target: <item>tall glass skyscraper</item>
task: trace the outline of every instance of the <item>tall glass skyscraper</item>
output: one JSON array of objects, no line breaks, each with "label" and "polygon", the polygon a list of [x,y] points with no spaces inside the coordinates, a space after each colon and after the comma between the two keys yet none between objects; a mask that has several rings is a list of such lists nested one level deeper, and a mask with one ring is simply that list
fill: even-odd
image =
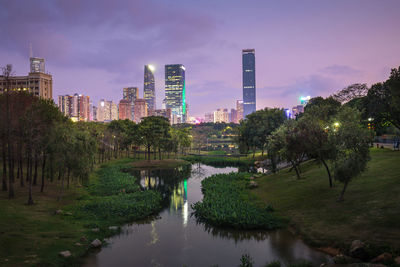
[{"label": "tall glass skyscraper", "polygon": [[150,113],[156,109],[155,96],[155,90],[154,67],[151,65],[145,65],[144,68],[144,98],[147,104],[147,106]]},{"label": "tall glass skyscraper", "polygon": [[255,49],[243,49],[242,52],[242,59],[243,81],[243,115],[244,119],[247,115],[256,111],[256,92],[255,69]]},{"label": "tall glass skyscraper", "polygon": [[165,99],[166,109],[171,108],[172,116],[177,118],[177,122],[183,123],[186,122],[186,99],[185,76],[185,67],[181,64],[175,64],[171,65],[165,65]]},{"label": "tall glass skyscraper", "polygon": [[138,87],[126,87],[128,88],[123,88],[123,98],[124,100],[128,100],[130,102],[132,110],[132,118],[134,118],[134,105],[135,101],[139,98],[139,91]]}]

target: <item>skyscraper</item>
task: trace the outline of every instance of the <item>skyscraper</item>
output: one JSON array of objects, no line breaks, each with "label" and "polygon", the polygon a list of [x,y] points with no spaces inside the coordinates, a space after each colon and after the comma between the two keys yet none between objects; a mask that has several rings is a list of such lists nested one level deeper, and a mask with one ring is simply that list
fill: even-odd
[{"label": "skyscraper", "polygon": [[243,101],[241,100],[237,100],[236,104],[237,116],[237,123],[241,122],[239,121],[243,119]]},{"label": "skyscraper", "polygon": [[135,100],[139,98],[139,91],[138,87],[126,87],[128,88],[123,88],[123,98],[124,100],[128,100],[131,104],[132,110],[132,118],[134,118],[134,106]]},{"label": "skyscraper", "polygon": [[181,64],[175,64],[171,65],[165,65],[165,96],[166,108],[170,108],[174,118],[175,115],[177,119],[177,123],[182,123],[186,122],[186,99],[185,76],[185,67]]},{"label": "skyscraper", "polygon": [[127,100],[121,99],[123,100],[120,100],[118,109],[119,113],[119,119],[122,120],[129,119],[127,120],[132,120],[132,107],[131,103]]},{"label": "skyscraper", "polygon": [[137,99],[135,100],[134,111],[135,109],[134,116],[134,120],[137,124],[138,123],[140,122],[142,118],[147,117],[148,113],[147,106],[147,102],[143,99]]},{"label": "skyscraper", "polygon": [[255,68],[255,49],[243,49],[242,52],[242,59],[243,81],[243,108],[244,106],[243,115],[244,119],[247,115],[256,111],[256,91]]},{"label": "skyscraper", "polygon": [[154,66],[150,65],[145,65],[144,70],[144,98],[147,104],[149,112],[150,112],[154,111],[156,107],[155,98],[155,91]]}]

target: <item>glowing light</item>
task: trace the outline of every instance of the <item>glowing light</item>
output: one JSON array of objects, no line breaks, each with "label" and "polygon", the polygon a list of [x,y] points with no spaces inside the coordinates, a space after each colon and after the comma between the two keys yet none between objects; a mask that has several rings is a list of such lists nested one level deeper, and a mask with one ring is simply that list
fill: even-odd
[{"label": "glowing light", "polygon": [[307,97],[300,97],[300,100],[303,101],[307,101],[311,99],[311,97],[309,96],[305,96]]},{"label": "glowing light", "polygon": [[181,69],[185,70],[185,68],[182,64]]},{"label": "glowing light", "polygon": [[152,65],[148,65],[148,67],[152,73],[153,72],[155,71],[155,67]]},{"label": "glowing light", "polygon": [[337,122],[335,122],[334,125],[335,127],[339,127],[340,124]]},{"label": "glowing light", "polygon": [[369,119],[368,117],[368,121],[373,121],[374,119],[370,117]]}]

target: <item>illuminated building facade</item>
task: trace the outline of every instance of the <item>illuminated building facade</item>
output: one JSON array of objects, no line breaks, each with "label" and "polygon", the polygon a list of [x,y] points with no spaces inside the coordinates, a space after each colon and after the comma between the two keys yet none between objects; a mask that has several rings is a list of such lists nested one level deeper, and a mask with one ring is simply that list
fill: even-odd
[{"label": "illuminated building facade", "polygon": [[90,107],[90,100],[89,96],[85,96],[80,94],[75,94],[73,95],[62,95],[58,96],[58,106],[60,111],[66,116],[70,117],[74,121],[91,121],[90,114],[91,116]]},{"label": "illuminated building facade", "polygon": [[174,64],[172,65],[165,65],[165,98],[166,108],[171,109],[173,120],[172,124],[181,123],[185,123],[187,114],[186,109],[186,99],[185,76],[185,67],[181,64]]},{"label": "illuminated building facade", "polygon": [[146,100],[149,112],[154,110],[156,109],[156,105],[155,100],[156,100],[155,95],[155,90],[154,67],[151,65],[145,65],[144,70],[144,99]]},{"label": "illuminated building facade", "polygon": [[134,106],[135,100],[139,98],[139,91],[138,87],[126,87],[128,88],[123,88],[123,98],[124,100],[128,100],[131,104],[132,110],[132,118],[134,118]]},{"label": "illuminated building facade", "polygon": [[214,111],[214,123],[220,123],[222,122],[229,123],[229,116],[228,109],[217,109],[217,111]]},{"label": "illuminated building facade", "polygon": [[204,122],[214,122],[214,113],[207,113],[205,114],[205,118]]},{"label": "illuminated building facade", "polygon": [[122,120],[129,119],[127,120],[132,120],[132,107],[131,103],[127,100],[122,99],[119,103],[119,119]]},{"label": "illuminated building facade", "polygon": [[134,106],[134,120],[137,124],[138,123],[140,122],[142,118],[147,117],[148,114],[147,103],[144,99],[136,99]]},{"label": "illuminated building facade", "polygon": [[238,124],[240,121],[241,120],[243,119],[243,101],[241,100],[237,100],[236,103],[237,119]]},{"label": "illuminated building facade", "polygon": [[97,109],[97,121],[102,122],[109,122],[113,120],[118,120],[118,108],[116,104],[112,101],[106,101],[103,99],[99,101]]},{"label": "illuminated building facade", "polygon": [[170,122],[170,124],[172,120],[172,116],[171,109],[158,109],[154,110],[151,114],[153,116],[159,116],[167,118]]},{"label": "illuminated building facade", "polygon": [[292,108],[292,117],[294,118],[299,114],[304,112],[304,106],[302,105],[298,105]]},{"label": "illuminated building facade", "polygon": [[[10,76],[7,81],[4,76],[0,75],[0,94],[7,90],[14,91],[23,91],[31,93],[36,96],[46,99],[53,99],[52,92],[52,76],[44,72],[45,69],[44,64],[44,59],[36,58],[30,58],[31,62],[30,72],[27,76]],[[34,59],[33,63],[31,61]]]},{"label": "illuminated building facade", "polygon": [[243,81],[243,118],[250,114],[256,111],[256,93],[255,60],[255,49],[246,49],[242,51],[242,59]]},{"label": "illuminated building facade", "polygon": [[237,123],[238,123],[237,117],[237,113],[236,109],[231,108],[233,109],[231,109],[230,118],[230,122]]}]

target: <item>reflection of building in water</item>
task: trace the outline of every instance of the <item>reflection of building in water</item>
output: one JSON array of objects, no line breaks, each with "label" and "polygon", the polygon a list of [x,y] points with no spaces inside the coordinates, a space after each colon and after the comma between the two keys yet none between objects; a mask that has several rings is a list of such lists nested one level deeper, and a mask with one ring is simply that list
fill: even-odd
[{"label": "reflection of building in water", "polygon": [[179,183],[174,189],[171,195],[170,207],[170,211],[175,211],[182,210],[183,224],[185,226],[187,225],[188,215],[187,191],[187,180],[183,180],[185,181]]},{"label": "reflection of building in water", "polygon": [[155,189],[159,186],[164,184],[162,179],[161,179],[158,177],[151,176],[149,170],[141,170],[140,173],[141,178],[142,176],[141,183],[142,187],[146,189]]}]

